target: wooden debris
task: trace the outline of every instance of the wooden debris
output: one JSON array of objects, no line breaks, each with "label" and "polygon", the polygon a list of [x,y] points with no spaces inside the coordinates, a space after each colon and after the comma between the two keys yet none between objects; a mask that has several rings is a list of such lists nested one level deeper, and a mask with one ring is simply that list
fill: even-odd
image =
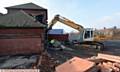
[{"label": "wooden debris", "polygon": [[[120,68],[116,66],[116,65],[116,63],[110,62],[102,62],[104,63],[99,63],[99,65],[98,65],[100,68],[101,72],[120,72]],[[117,64],[117,65],[120,65],[120,64]]]},{"label": "wooden debris", "polygon": [[107,54],[98,53],[98,57],[97,55],[98,58],[106,60],[115,62],[120,63],[120,56],[109,55]]},{"label": "wooden debris", "polygon": [[[118,56],[111,55],[105,54],[103,54],[99,53],[97,57],[97,59],[102,59],[104,61],[99,62],[98,65],[100,68],[100,72],[120,72],[120,57]],[[95,60],[95,62],[96,62],[96,61]]]}]

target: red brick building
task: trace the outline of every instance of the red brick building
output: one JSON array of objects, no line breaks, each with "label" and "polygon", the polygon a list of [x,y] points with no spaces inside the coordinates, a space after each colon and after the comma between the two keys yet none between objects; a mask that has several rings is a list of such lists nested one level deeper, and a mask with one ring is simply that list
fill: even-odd
[{"label": "red brick building", "polygon": [[25,4],[19,5],[8,7],[5,8],[8,10],[8,13],[4,15],[0,14],[0,55],[9,54],[23,54],[36,53],[40,53],[44,48],[45,36],[45,32],[47,25],[47,9],[41,7],[32,3],[29,3]]}]

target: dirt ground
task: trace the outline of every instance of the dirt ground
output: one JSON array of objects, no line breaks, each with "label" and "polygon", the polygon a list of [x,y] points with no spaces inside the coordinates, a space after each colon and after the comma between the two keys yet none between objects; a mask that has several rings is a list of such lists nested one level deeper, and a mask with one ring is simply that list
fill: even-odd
[{"label": "dirt ground", "polygon": [[[59,65],[72,58],[75,56],[83,58],[88,58],[94,56],[96,56],[98,52],[99,53],[104,53],[109,54],[116,55],[120,56],[120,40],[111,40],[113,41],[108,40],[110,41],[105,41],[103,42],[105,46],[104,50],[103,51],[99,51],[94,48],[91,47],[78,45],[79,46],[68,45],[67,48],[69,49],[61,50],[57,50],[49,48],[47,50],[48,54],[50,58],[51,59],[46,59],[48,60],[44,62],[51,62],[50,60],[54,61],[49,65],[55,65],[53,64],[54,62],[56,66]],[[18,68],[18,69],[21,68],[19,69],[24,68],[30,68],[33,63],[35,63],[38,56],[38,55],[23,56],[19,55],[21,56],[15,55],[16,56],[11,56],[7,55],[9,56],[0,56],[0,68],[8,68],[6,69],[11,68],[9,69],[13,68],[11,69]],[[49,71],[44,71],[48,69],[45,65],[44,68],[45,66],[45,70],[43,67],[43,72],[51,72]],[[48,66],[49,67],[48,63],[46,63]]]},{"label": "dirt ground", "polygon": [[86,58],[94,56],[98,55],[96,54],[99,53],[104,53],[109,54],[116,55],[120,56],[120,40],[108,40],[110,41],[105,41],[103,42],[105,46],[105,47],[103,51],[99,51],[93,48],[82,46],[77,46],[69,45],[68,48],[74,49],[72,50],[65,50],[61,51],[51,50],[53,49],[49,50],[48,49],[49,54],[54,58],[57,60],[58,60],[59,64],[63,63],[64,62],[69,59],[70,59],[75,56],[81,57],[82,58]]}]

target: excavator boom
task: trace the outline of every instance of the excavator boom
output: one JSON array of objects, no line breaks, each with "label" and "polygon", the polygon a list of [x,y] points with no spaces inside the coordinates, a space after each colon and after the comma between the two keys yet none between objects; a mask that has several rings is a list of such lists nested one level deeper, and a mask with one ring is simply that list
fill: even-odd
[{"label": "excavator boom", "polygon": [[49,24],[48,27],[48,29],[52,29],[52,27],[55,23],[56,25],[57,20],[58,21],[73,28],[79,31],[83,30],[84,29],[83,26],[80,25],[75,23],[75,22],[72,21],[66,18],[59,15],[56,15]]}]

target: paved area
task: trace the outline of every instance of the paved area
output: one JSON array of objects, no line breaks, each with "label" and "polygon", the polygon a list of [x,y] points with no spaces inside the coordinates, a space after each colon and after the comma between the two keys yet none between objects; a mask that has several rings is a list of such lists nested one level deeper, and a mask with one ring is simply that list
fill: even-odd
[{"label": "paved area", "polygon": [[110,41],[105,41],[104,44],[105,44],[105,48],[103,52],[106,53],[110,53],[111,54],[120,56],[120,40],[108,40]]},{"label": "paved area", "polygon": [[120,40],[107,40],[109,41],[104,41],[105,46],[111,46],[114,47],[112,46],[116,47],[120,47]]}]

